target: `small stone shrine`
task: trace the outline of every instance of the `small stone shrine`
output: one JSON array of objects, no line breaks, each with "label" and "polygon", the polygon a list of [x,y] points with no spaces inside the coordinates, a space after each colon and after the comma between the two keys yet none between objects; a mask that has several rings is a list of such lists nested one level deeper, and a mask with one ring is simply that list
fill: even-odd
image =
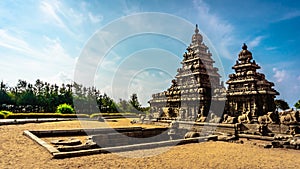
[{"label": "small stone shrine", "polygon": [[196,27],[195,32],[192,36],[192,43],[187,47],[187,51],[183,55],[182,67],[177,70],[176,79],[173,79],[171,87],[166,91],[152,95],[153,98],[149,101],[151,107],[151,111],[154,115],[154,117],[176,117],[182,119],[196,120],[196,117],[207,116],[210,110],[216,112],[223,112],[223,110],[226,98],[226,90],[222,82],[220,82],[220,76],[217,68],[213,66],[214,61],[211,57],[212,55],[207,46],[203,42],[203,38],[199,31],[197,24]]},{"label": "small stone shrine", "polygon": [[235,73],[229,75],[229,79],[226,83],[228,84],[227,95],[227,100],[225,110],[230,116],[238,116],[243,114],[246,115],[246,114],[252,117],[252,120],[256,121],[258,117],[266,114],[269,112],[274,112],[276,107],[274,101],[275,96],[280,94],[275,90],[273,89],[274,83],[270,82],[265,79],[265,75],[261,73],[256,72],[257,69],[260,69],[260,66],[253,60],[252,53],[247,50],[246,44],[244,44],[241,51],[238,56],[238,59],[232,69],[234,69]]}]

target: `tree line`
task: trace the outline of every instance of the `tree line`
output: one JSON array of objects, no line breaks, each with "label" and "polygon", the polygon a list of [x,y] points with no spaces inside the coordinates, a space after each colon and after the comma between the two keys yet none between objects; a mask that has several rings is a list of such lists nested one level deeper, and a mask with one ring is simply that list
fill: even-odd
[{"label": "tree line", "polygon": [[[279,99],[275,100],[275,104],[278,111],[278,109],[285,110],[290,109],[290,107],[287,102],[282,99]],[[300,100],[298,100],[294,105],[294,106],[296,109],[300,109]]]},{"label": "tree line", "polygon": [[32,84],[24,80],[19,80],[16,86],[11,87],[7,85],[2,81],[0,85],[0,110],[7,110],[13,112],[55,112],[58,105],[66,103],[70,105],[76,109],[76,113],[89,114],[101,112],[105,113],[108,112],[130,112],[141,113],[148,110],[150,108],[144,108],[139,104],[138,98],[136,94],[132,94],[132,95],[129,101],[120,99],[119,103],[117,103],[105,93],[101,93],[96,87],[86,87],[82,85],[75,82],[68,84],[57,85],[44,82],[39,79],[37,79],[34,84]]}]

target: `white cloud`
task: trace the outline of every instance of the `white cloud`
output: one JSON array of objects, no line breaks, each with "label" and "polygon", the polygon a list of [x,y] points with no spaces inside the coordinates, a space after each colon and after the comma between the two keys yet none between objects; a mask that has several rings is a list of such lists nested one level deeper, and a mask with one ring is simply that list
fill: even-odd
[{"label": "white cloud", "polygon": [[259,45],[260,43],[264,38],[264,36],[258,36],[256,37],[248,43],[248,46],[251,48],[253,48]]},{"label": "white cloud", "polygon": [[102,22],[103,16],[99,15],[94,15],[90,12],[89,11],[88,16],[89,18],[92,23],[99,23],[101,20]]},{"label": "white cloud", "polygon": [[[27,81],[34,82],[37,78],[44,79],[49,79],[48,77],[54,76],[59,72],[68,72],[69,75],[73,72],[73,68],[75,61],[75,59],[69,56],[69,55],[66,51],[61,44],[60,40],[58,38],[54,39],[45,36],[44,41],[45,47],[39,48],[32,45],[23,39],[21,35],[14,33],[13,37],[13,33],[6,30],[0,30],[0,47],[2,47],[4,52],[0,56],[6,62],[0,62],[1,72],[2,75],[10,75],[6,78],[10,83],[20,79],[29,80]],[[52,78],[49,82],[58,83],[62,81],[57,78]]]},{"label": "white cloud", "polygon": [[58,63],[62,65],[70,64],[71,61],[72,65],[75,61],[75,59],[70,57],[63,47],[62,46],[60,41],[57,37],[57,39],[50,39],[49,37],[45,37],[47,42],[47,43],[46,47],[42,50],[43,59],[49,61],[49,62],[54,61],[52,62]]},{"label": "white cloud", "polygon": [[68,74],[66,73],[62,71],[53,76],[49,78],[43,78],[43,80],[44,80],[51,83],[57,83],[55,84],[61,85],[63,83],[65,84],[69,84],[73,82],[72,78],[71,78],[70,74]]},{"label": "white cloud", "polygon": [[285,70],[278,70],[277,68],[273,68],[273,72],[275,73],[273,77],[275,78],[277,82],[281,82],[285,79],[287,75]]}]

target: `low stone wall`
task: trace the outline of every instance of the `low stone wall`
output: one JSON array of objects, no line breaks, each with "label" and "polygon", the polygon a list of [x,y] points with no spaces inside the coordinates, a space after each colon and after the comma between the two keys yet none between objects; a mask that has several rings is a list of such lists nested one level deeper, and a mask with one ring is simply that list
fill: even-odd
[{"label": "low stone wall", "polygon": [[39,137],[47,137],[68,136],[73,136],[90,135],[103,134],[115,132],[127,132],[138,131],[144,129],[141,127],[123,127],[121,128],[103,128],[85,129],[77,129],[59,130],[34,130],[30,131],[30,132]]},{"label": "low stone wall", "polygon": [[[280,124],[268,124],[267,127],[270,133],[279,134],[286,134],[289,128],[289,126],[288,125]],[[256,131],[259,125],[260,124],[239,124],[238,126],[238,130],[241,131],[245,131],[249,130],[252,131]]]},{"label": "low stone wall", "polygon": [[[240,133],[244,131],[257,131],[259,126],[259,124],[248,124],[238,123],[234,124],[214,123],[201,122],[181,121],[177,121],[179,124],[179,128],[184,129],[200,132],[204,133],[207,132],[217,132],[233,134]],[[279,134],[288,134],[289,129],[289,125],[281,124],[268,124],[267,127],[270,133]],[[159,120],[157,121],[152,123],[156,125],[164,126],[168,126],[172,121],[173,120]],[[292,125],[295,126],[299,126],[300,129],[300,125]]]},{"label": "low stone wall", "polygon": [[[204,133],[211,133],[218,132],[225,133],[234,134],[237,132],[238,128],[238,124],[228,124],[216,123],[198,122],[181,121],[177,121],[180,129],[184,129],[188,130],[193,131]],[[171,122],[171,120],[161,120],[153,123],[156,125],[168,126]]]},{"label": "low stone wall", "polygon": [[103,147],[111,147],[136,144],[151,142],[155,142],[167,140],[170,138],[167,134],[166,129],[160,129],[144,129],[128,132],[117,133],[113,133],[99,134],[92,136],[92,140],[97,143],[98,146]]},{"label": "low stone wall", "polygon": [[210,123],[190,122],[182,121],[184,122],[179,122],[179,128],[190,129],[195,131],[204,133],[207,132],[219,132],[224,133],[235,134],[237,129],[237,125],[235,124],[228,124],[214,123]]}]

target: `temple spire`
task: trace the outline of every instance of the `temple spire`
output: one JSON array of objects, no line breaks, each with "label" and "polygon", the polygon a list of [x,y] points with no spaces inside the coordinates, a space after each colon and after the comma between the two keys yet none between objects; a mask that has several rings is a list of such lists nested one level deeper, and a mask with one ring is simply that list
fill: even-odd
[{"label": "temple spire", "polygon": [[195,32],[197,35],[199,32],[198,25],[196,23],[196,27]]},{"label": "temple spire", "polygon": [[244,42],[242,48],[243,50],[247,50],[247,46]]}]

